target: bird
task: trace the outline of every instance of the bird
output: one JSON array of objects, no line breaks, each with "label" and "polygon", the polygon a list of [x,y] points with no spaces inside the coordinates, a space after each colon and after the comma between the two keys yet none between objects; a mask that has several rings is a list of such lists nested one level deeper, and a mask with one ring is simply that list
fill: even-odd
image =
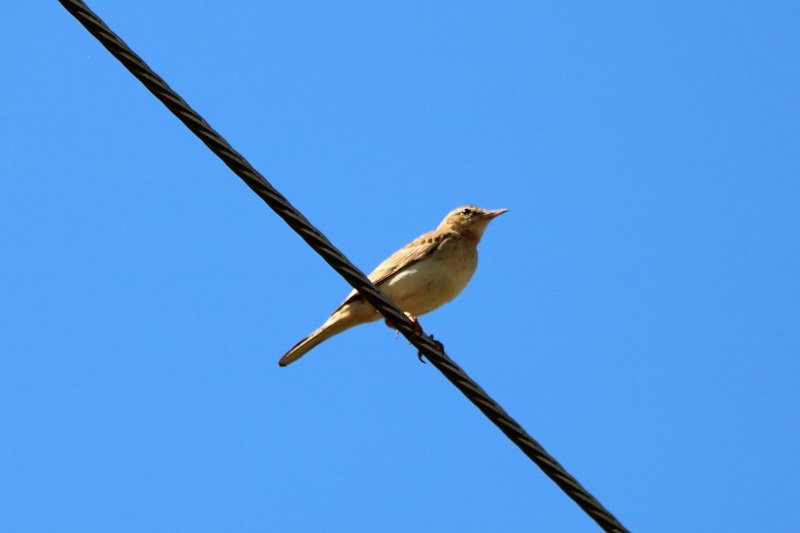
[{"label": "bird", "polygon": [[[448,213],[435,230],[425,233],[398,250],[377,266],[368,276],[369,280],[378,287],[418,326],[417,317],[432,311],[451,301],[466,287],[477,267],[477,247],[489,222],[509,210],[506,209],[488,210],[472,205],[459,207]],[[326,340],[355,326],[379,320],[380,315],[356,290],[352,290],[321,326],[293,346],[278,362],[281,367],[289,365]]]}]

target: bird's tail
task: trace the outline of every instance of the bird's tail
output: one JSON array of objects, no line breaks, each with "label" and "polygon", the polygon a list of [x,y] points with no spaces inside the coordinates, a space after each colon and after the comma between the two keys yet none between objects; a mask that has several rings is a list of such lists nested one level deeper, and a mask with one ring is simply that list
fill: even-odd
[{"label": "bird's tail", "polygon": [[336,315],[332,315],[322,326],[297,343],[280,359],[278,364],[282,367],[287,366],[301,357],[313,348],[331,337],[356,325],[352,321],[339,317],[335,318]]}]

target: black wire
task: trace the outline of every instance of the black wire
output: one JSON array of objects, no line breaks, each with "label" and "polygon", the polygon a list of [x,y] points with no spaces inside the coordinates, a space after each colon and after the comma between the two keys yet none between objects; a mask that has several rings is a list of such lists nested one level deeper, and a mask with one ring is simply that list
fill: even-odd
[{"label": "black wire", "polygon": [[338,250],[257,171],[235,150],[196,112],[154,72],[93,12],[80,0],[59,0],[62,5],[115,57],[138,79],[205,144],[350,284],[396,329],[401,333],[440,371],[604,530],[616,532],[627,531],[620,522],[552,457],[476,383],[451,359],[445,354],[441,343],[419,331],[409,319]]}]

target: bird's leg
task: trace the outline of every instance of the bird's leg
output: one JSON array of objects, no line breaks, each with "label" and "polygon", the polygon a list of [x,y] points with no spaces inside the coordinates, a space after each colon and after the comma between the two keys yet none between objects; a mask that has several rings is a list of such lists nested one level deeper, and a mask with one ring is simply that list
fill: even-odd
[{"label": "bird's leg", "polygon": [[417,318],[411,314],[407,312],[403,313],[406,315],[408,319],[412,322],[414,334],[418,335],[422,333],[422,328]]},{"label": "bird's leg", "polygon": [[[413,324],[414,330],[414,335],[418,336],[422,335],[423,331],[421,326],[417,318],[409,313],[405,312],[406,315]],[[420,351],[418,354],[418,358],[421,363],[425,364],[423,357],[424,354]],[[443,348],[439,342],[436,341],[440,348]],[[429,338],[433,339],[433,335]]]},{"label": "bird's leg", "polygon": [[[404,312],[407,318],[412,322],[413,328],[413,332],[416,336],[422,333],[422,328],[417,318],[408,312]],[[390,324],[388,320],[385,320],[386,326],[396,331],[396,335],[399,334],[399,331],[395,329],[393,325]]]},{"label": "bird's leg", "polygon": [[[413,327],[413,333],[415,336],[419,336],[423,334],[423,331],[418,319],[413,315],[407,312],[403,312],[412,323]],[[437,346],[443,353],[444,350],[443,346],[441,342],[435,340],[431,334],[430,338]],[[424,354],[422,352],[418,352],[418,357],[421,363],[425,364],[425,361],[423,359]],[[388,327],[394,329],[394,327],[386,320],[385,322]],[[396,339],[399,334],[399,331],[395,329]]]}]

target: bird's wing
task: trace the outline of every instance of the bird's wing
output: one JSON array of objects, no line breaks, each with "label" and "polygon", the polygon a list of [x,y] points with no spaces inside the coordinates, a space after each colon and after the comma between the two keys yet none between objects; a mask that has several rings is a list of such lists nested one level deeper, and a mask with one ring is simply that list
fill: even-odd
[{"label": "bird's wing", "polygon": [[[383,283],[402,270],[427,258],[446,241],[458,236],[452,232],[432,231],[422,235],[394,253],[381,263],[369,274],[368,278],[374,285],[379,286]],[[349,303],[361,298],[360,294],[354,289],[342,303],[337,310]]]}]

